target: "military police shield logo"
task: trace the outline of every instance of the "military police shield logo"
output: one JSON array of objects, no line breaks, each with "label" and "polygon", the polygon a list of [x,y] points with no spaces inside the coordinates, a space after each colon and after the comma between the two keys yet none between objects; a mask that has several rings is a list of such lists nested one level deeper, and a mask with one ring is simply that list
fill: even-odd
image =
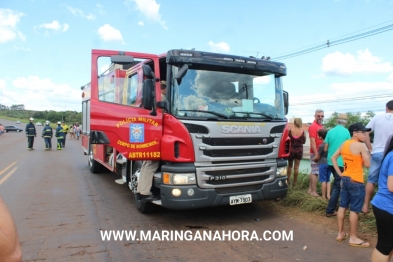
[{"label": "military police shield logo", "polygon": [[130,142],[143,143],[144,141],[144,124],[130,124]]}]

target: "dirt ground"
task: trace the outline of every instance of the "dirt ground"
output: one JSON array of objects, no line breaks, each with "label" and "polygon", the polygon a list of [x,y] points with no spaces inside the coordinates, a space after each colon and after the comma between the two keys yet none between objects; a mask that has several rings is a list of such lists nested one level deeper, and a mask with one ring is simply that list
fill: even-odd
[{"label": "dirt ground", "polygon": [[[323,214],[319,213],[306,212],[302,211],[295,207],[288,207],[280,205],[278,201],[263,201],[259,204],[269,210],[279,214],[287,216],[288,218],[295,219],[299,221],[306,222],[314,224],[319,225],[327,230],[337,232],[337,217],[327,217]],[[361,232],[358,226],[358,237],[366,241],[370,242],[371,247],[374,248],[377,242],[377,233],[368,231]],[[348,211],[345,219],[344,228],[345,232],[350,232],[349,225],[349,211]],[[367,216],[367,214],[360,214],[360,216]]]}]

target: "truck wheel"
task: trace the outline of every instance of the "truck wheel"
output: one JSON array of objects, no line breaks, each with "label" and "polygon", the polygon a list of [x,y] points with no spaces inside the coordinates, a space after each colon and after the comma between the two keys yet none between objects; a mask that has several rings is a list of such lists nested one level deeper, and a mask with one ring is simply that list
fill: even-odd
[{"label": "truck wheel", "polygon": [[102,169],[102,165],[95,160],[94,159],[93,152],[91,144],[89,147],[88,162],[89,168],[92,173],[99,173]]},{"label": "truck wheel", "polygon": [[134,199],[137,206],[137,210],[142,213],[151,213],[155,211],[157,207],[156,205],[150,202],[142,201],[137,199],[137,195],[138,178],[140,177],[140,173],[142,165],[142,161],[134,161],[133,166],[128,185],[130,189],[134,195]]},{"label": "truck wheel", "polygon": [[134,195],[135,202],[137,206],[137,210],[142,213],[144,214],[147,213],[153,213],[156,209],[157,207],[158,206],[152,203],[151,202],[138,200],[136,195]]},{"label": "truck wheel", "polygon": [[135,161],[134,163],[133,161],[133,166],[130,177],[128,185],[129,188],[135,196],[136,192],[137,194],[138,178],[139,178],[142,165],[142,161]]}]

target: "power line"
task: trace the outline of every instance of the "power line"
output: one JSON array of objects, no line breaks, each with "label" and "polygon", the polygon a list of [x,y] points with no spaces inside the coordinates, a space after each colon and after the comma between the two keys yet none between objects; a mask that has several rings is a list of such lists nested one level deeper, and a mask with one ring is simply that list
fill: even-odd
[{"label": "power line", "polygon": [[366,32],[336,40],[331,41],[327,40],[327,42],[322,44],[317,45],[300,51],[277,57],[273,57],[272,61],[273,60],[277,61],[302,55],[312,52],[314,52],[324,48],[327,48],[331,46],[342,44],[353,41],[372,36],[378,34],[393,30],[393,24],[391,24],[389,25],[372,30]]},{"label": "power line", "polygon": [[387,93],[383,94],[366,96],[354,97],[344,98],[329,100],[324,100],[314,101],[316,100],[303,101],[295,103],[290,103],[290,106],[300,106],[300,105],[304,106],[304,104],[311,104],[330,103],[343,102],[347,101],[362,100],[368,100],[377,98],[392,97],[392,93]]},{"label": "power line", "polygon": [[[333,40],[344,37],[350,35],[367,30],[368,29],[376,27],[383,24],[386,24],[393,21],[393,20],[389,20],[382,23],[377,24],[363,29],[355,31],[354,32],[339,36],[332,39],[330,40]],[[291,50],[290,51],[277,54],[277,57],[287,53],[291,53],[295,51],[303,49],[314,46],[314,45],[318,45],[320,43],[316,43],[300,48],[298,48]]]}]

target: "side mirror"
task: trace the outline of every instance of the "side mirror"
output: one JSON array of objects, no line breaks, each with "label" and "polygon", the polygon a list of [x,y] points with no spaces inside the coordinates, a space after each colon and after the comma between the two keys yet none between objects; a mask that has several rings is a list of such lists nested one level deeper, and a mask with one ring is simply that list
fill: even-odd
[{"label": "side mirror", "polygon": [[289,93],[287,91],[283,91],[284,108],[285,114],[286,115],[288,114],[289,106]]},{"label": "side mirror", "polygon": [[149,79],[155,79],[154,74],[150,66],[145,64],[142,66],[143,74],[143,75]]},{"label": "side mirror", "polygon": [[145,79],[143,83],[143,85],[142,104],[144,109],[151,110],[153,105],[153,99],[155,96],[154,87],[154,83],[153,79]]},{"label": "side mirror", "polygon": [[143,94],[142,100],[143,108],[148,110],[152,110],[149,114],[153,116],[157,115],[155,102],[156,104],[155,86],[155,82],[156,78],[154,73],[149,65],[144,64],[142,67],[143,73],[146,78],[143,83],[143,87],[142,96]]},{"label": "side mirror", "polygon": [[161,101],[157,102],[157,107],[162,109],[168,112],[169,110],[168,111],[169,107],[169,102],[167,101]]},{"label": "side mirror", "polygon": [[182,84],[181,83],[182,78],[185,76],[188,70],[188,65],[186,64],[184,64],[178,71],[175,76],[175,78],[177,81],[178,85]]}]

